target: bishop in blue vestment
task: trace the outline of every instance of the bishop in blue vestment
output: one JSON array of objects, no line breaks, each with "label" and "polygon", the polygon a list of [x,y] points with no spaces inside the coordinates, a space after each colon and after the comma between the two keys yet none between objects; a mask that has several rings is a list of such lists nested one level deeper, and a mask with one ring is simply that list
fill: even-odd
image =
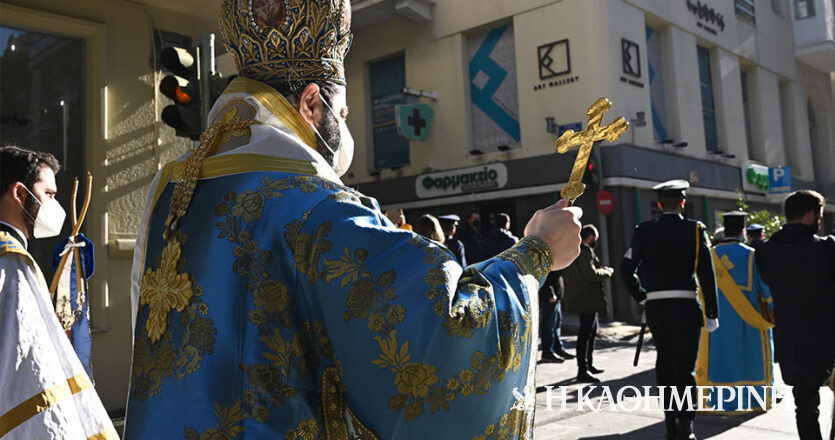
[{"label": "bishop in blue vestment", "polygon": [[[225,0],[220,19],[226,43],[242,71],[214,105],[200,147],[178,161],[168,164],[153,181],[135,251],[133,277],[134,349],[125,439],[324,439],[531,438],[536,394],[534,380],[538,288],[554,265],[550,246],[532,234],[495,258],[462,269],[448,250],[411,232],[397,229],[381,212],[376,201],[343,185],[339,177],[350,165],[351,143],[341,110],[345,108],[343,58],[349,43],[349,0],[257,1]],[[334,125],[309,123],[320,109]],[[579,249],[579,227],[570,230]]]}]

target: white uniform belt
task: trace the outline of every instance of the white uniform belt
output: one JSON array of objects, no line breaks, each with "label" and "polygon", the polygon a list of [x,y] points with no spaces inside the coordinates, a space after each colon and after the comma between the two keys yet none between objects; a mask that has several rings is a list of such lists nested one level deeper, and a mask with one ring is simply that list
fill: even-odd
[{"label": "white uniform belt", "polygon": [[660,300],[665,299],[696,299],[698,294],[694,291],[686,290],[664,290],[662,291],[658,291],[650,292],[646,294],[646,301]]}]

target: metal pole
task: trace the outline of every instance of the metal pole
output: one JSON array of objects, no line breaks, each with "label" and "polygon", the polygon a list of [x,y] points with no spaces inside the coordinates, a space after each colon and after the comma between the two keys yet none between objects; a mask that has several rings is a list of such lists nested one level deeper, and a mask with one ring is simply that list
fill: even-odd
[{"label": "metal pole", "polygon": [[204,132],[208,126],[208,115],[211,108],[211,79],[215,73],[214,42],[215,38],[215,34],[205,34],[201,36],[199,71],[201,115],[201,126]]},{"label": "metal pole", "polygon": [[[608,227],[607,216],[601,213],[598,228],[600,233],[599,242],[601,246],[599,250],[601,256],[603,266],[610,266],[609,246]],[[606,312],[606,318],[613,321],[614,315],[613,310],[614,306],[611,281],[611,277],[604,280],[604,293],[609,305]],[[602,155],[599,148],[593,150],[598,166],[594,171],[597,175],[598,186],[603,189],[603,175],[602,171],[603,167],[602,159]]]}]

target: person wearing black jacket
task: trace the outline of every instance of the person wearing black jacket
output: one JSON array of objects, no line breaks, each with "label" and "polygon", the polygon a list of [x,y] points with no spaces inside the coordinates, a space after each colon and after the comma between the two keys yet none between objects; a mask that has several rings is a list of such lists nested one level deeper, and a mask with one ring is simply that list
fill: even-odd
[{"label": "person wearing black jacket", "polygon": [[693,424],[697,394],[695,379],[692,373],[696,364],[701,328],[704,322],[696,289],[702,290],[708,333],[718,328],[718,296],[709,240],[705,226],[700,222],[683,218],[685,191],[690,185],[684,180],[672,180],[655,186],[659,207],[664,213],[659,219],[643,223],[635,229],[631,243],[621,263],[621,273],[633,299],[645,306],[646,320],[652,334],[657,351],[656,370],[658,386],[675,387],[679,396],[686,396],[689,387],[689,402],[685,401],[683,405],[673,401],[671,393],[665,388],[663,401],[667,439],[695,439]]},{"label": "person wearing black jacket", "polygon": [[468,264],[473,264],[487,259],[485,249],[485,242],[480,231],[480,214],[474,211],[469,213],[465,222],[463,223],[454,236],[454,238],[460,241],[464,246]]},{"label": "person wearing black jacket", "polygon": [[538,294],[541,314],[540,325],[542,360],[552,362],[561,363],[566,359],[574,359],[574,355],[567,352],[561,339],[561,330],[562,316],[561,303],[564,297],[564,291],[563,270],[550,272]]},{"label": "person wearing black jacket", "polygon": [[520,240],[510,232],[510,218],[508,214],[502,213],[496,214],[496,224],[497,228],[490,231],[486,239],[486,249],[491,257],[496,255],[510,248]]},{"label": "person wearing black jacket", "polygon": [[835,236],[817,236],[820,227],[825,201],[822,195],[814,191],[804,190],[791,193],[784,202],[784,211],[787,223],[756,250],[755,259],[761,278],[770,287],[774,303],[775,330],[774,334],[775,352],[785,383],[793,387],[796,409],[796,422],[799,436],[802,440],[822,438],[818,420],[820,399],[818,390],[825,382],[835,363],[835,344],[832,339],[835,334]]}]

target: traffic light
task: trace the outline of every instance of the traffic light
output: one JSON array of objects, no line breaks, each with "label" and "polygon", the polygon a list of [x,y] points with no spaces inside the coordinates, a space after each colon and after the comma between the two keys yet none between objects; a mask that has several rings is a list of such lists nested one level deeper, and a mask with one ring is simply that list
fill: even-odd
[{"label": "traffic light", "polygon": [[200,89],[198,62],[198,48],[187,49],[179,47],[167,47],[160,53],[160,62],[164,68],[172,73],[161,80],[159,87],[160,92],[175,103],[164,108],[161,115],[163,122],[176,130],[177,136],[188,137],[194,140],[198,140],[203,131],[203,124],[201,116]]},{"label": "traffic light", "polygon": [[583,176],[583,182],[585,185],[587,190],[596,191],[599,185],[599,172],[600,172],[596,158],[593,156],[589,158],[587,163],[585,172]]}]

